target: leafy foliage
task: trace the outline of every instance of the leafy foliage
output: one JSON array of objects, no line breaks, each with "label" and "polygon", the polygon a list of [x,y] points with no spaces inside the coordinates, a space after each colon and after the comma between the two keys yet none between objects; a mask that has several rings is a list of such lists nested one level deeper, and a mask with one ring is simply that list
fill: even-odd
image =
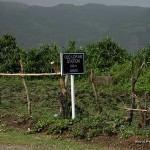
[{"label": "leafy foliage", "polygon": [[124,121],[121,115],[111,116],[107,114],[104,114],[100,116],[93,116],[86,118],[87,117],[80,119],[73,120],[67,119],[59,119],[61,118],[53,119],[49,119],[47,118],[46,120],[43,118],[36,123],[34,128],[34,132],[40,132],[45,128],[47,128],[47,133],[50,134],[55,134],[60,135],[66,132],[67,132],[69,137],[80,139],[85,138],[89,140],[99,135],[106,134],[112,135],[115,134],[119,133],[123,125],[124,129],[125,128],[127,124]]},{"label": "leafy foliage", "polygon": [[135,135],[149,137],[150,135],[149,129],[144,128],[146,129],[144,129],[140,128],[140,129],[135,125],[131,125],[133,126],[129,126],[126,128],[124,128],[120,130],[120,136],[124,138],[129,138],[130,136],[134,136]]},{"label": "leafy foliage", "polygon": [[148,47],[138,50],[138,51],[135,56],[136,63],[137,62],[140,66],[140,64],[144,63],[148,66],[150,66],[149,63],[150,65],[150,44]]},{"label": "leafy foliage", "polygon": [[22,57],[24,57],[25,67],[25,71],[28,72],[35,73],[52,72],[50,64],[51,61],[56,61],[58,63],[59,54],[58,51],[57,46],[54,44],[50,46],[47,44],[42,46],[38,49],[31,49],[25,53],[26,54]]},{"label": "leafy foliage", "polygon": [[[50,61],[55,61],[58,65],[60,64],[59,57],[59,52],[57,47],[55,43],[50,46],[47,44],[44,45],[39,48],[34,48],[27,50],[29,51],[20,50],[16,45],[16,41],[14,37],[10,35],[3,35],[5,36],[1,37],[0,43],[1,47],[1,64],[5,64],[3,66],[3,70],[1,71],[10,72],[18,72],[20,67],[19,66],[19,59],[23,59],[24,64],[25,68],[25,72],[35,73],[50,72],[52,71],[50,65]],[[75,41],[69,41],[68,43],[68,47],[64,48],[63,51],[72,53],[73,52],[84,52],[86,61],[87,74],[89,74],[91,69],[98,71],[96,72],[107,71],[116,64],[120,64],[125,62],[125,61],[129,60],[130,56],[127,52],[126,50],[121,47],[115,42],[113,40],[111,37],[106,37],[106,38],[99,42],[93,43],[88,45],[84,47],[77,48],[76,43]]]},{"label": "leafy foliage", "polygon": [[59,53],[56,44],[52,44],[50,47],[47,43],[39,48],[36,48],[30,49],[27,51],[22,50],[17,47],[16,38],[11,35],[5,34],[7,35],[3,35],[0,39],[0,62],[1,66],[0,71],[3,72],[12,72],[10,73],[20,72],[20,67],[19,60],[22,59],[24,63],[25,71],[26,72],[33,73],[52,72],[52,70],[50,66],[50,62],[52,61],[56,61],[59,65]]},{"label": "leafy foliage", "polygon": [[130,59],[130,55],[128,54],[127,50],[124,49],[120,46],[110,37],[107,37],[102,40],[102,41],[90,44],[87,46],[85,51],[86,55],[87,68],[90,69],[98,70],[98,72],[103,72],[107,71],[113,66],[117,64],[120,64],[125,62]]},{"label": "leafy foliage", "polygon": [[20,53],[21,51],[17,46],[16,40],[15,37],[7,34],[6,34],[1,37],[0,38],[0,67],[1,65],[0,70],[2,72],[18,72],[19,70],[19,61],[18,61],[20,57]]}]

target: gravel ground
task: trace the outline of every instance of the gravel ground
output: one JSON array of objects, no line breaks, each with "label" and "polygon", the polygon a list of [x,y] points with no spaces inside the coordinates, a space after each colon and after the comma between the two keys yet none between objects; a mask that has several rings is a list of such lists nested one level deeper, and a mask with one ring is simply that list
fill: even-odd
[{"label": "gravel ground", "polygon": [[0,145],[0,150],[30,150],[32,149],[28,149],[24,147],[18,146],[12,146]]}]

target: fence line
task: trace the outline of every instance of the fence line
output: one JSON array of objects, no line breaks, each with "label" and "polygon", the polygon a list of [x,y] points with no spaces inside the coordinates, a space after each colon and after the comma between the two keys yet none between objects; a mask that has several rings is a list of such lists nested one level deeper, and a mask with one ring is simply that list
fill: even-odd
[{"label": "fence line", "polygon": [[50,76],[57,75],[61,75],[61,73],[59,72],[57,73],[11,73],[13,74],[7,73],[0,73],[0,76],[22,76],[20,77],[27,76]]},{"label": "fence line", "polygon": [[62,74],[60,72],[52,73],[24,73],[23,63],[20,59],[21,71],[21,73],[0,73],[0,76],[18,76],[22,77],[23,83],[25,90],[27,99],[28,107],[28,113],[30,117],[31,115],[31,101],[30,101],[28,88],[24,77],[27,76],[51,76],[56,75],[60,76]]}]

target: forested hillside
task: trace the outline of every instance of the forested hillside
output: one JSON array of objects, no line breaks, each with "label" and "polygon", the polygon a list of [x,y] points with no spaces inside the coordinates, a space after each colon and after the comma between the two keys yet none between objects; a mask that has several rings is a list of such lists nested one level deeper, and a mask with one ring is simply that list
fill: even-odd
[{"label": "forested hillside", "polygon": [[149,44],[150,26],[150,21],[149,17],[150,13],[150,9],[148,8],[137,7],[117,6],[107,6],[99,4],[89,4],[81,6],[67,5],[60,5],[53,7],[44,7],[30,6],[19,3],[0,2],[0,35],[3,35],[5,33],[9,33],[13,34],[17,39],[19,46],[25,48],[37,47],[41,44],[46,43],[46,42],[51,43],[55,42],[59,45],[64,45],[70,40],[75,40],[78,45],[86,44],[92,41],[99,40],[107,36],[111,36],[122,45],[129,50],[133,51],[146,46]]}]

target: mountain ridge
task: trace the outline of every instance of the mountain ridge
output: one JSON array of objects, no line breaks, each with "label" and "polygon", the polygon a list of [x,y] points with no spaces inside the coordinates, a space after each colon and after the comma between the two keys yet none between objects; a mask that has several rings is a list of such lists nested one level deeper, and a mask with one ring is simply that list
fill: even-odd
[{"label": "mountain ridge", "polygon": [[107,36],[112,36],[115,40],[126,48],[133,51],[139,48],[145,47],[149,42],[148,40],[150,36],[150,19],[147,18],[150,14],[150,9],[141,7],[134,6],[108,6],[101,4],[88,4],[80,6],[76,6],[71,4],[62,4],[52,7],[45,7],[24,5],[18,6],[21,4],[14,3],[15,7],[11,7],[9,2],[5,3],[0,1],[0,18],[1,22],[0,27],[0,35],[6,33],[10,33],[15,35],[17,39],[20,46],[24,48],[35,47],[41,45],[39,44],[56,42],[59,45],[65,45],[67,41],[71,40],[75,40],[79,45],[83,45],[93,41],[99,40]]},{"label": "mountain ridge", "polygon": [[43,1],[39,0],[0,0],[1,1],[5,1],[18,2],[22,2],[26,4],[34,6],[33,5],[39,6],[50,7],[55,6],[61,3],[62,4],[72,4],[77,5],[79,6],[84,5],[88,3],[94,3],[99,4],[110,5],[131,6],[132,6],[149,7],[150,9],[150,3],[146,0],[133,0],[135,1],[127,0],[124,1],[120,0],[110,0],[112,1],[108,0],[81,0],[83,1],[79,0],[60,0],[62,1],[58,0],[41,0]]}]

